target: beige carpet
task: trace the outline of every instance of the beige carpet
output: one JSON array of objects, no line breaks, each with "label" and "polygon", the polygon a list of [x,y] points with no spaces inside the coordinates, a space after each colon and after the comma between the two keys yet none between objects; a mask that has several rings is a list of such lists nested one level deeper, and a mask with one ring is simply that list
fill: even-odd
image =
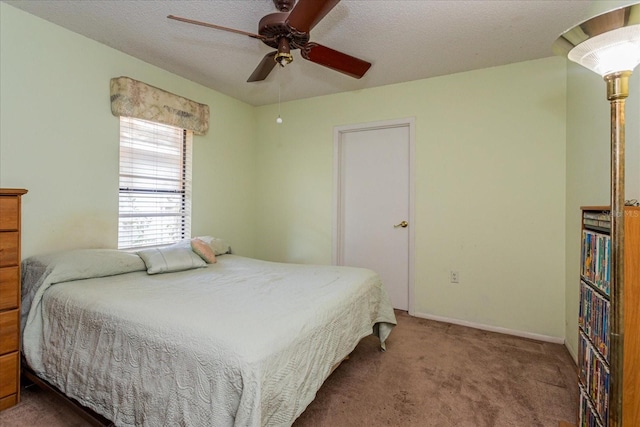
[{"label": "beige carpet", "polygon": [[[557,427],[561,420],[576,423],[577,401],[577,382],[575,365],[564,346],[540,342],[412,317],[397,311],[398,323],[387,343],[387,352],[380,352],[374,337],[365,338],[346,361],[334,372],[319,391],[316,398],[295,423],[295,427],[388,426],[433,426],[480,427],[484,426],[527,427],[542,426]],[[22,403],[0,414],[0,426],[59,427],[83,426],[87,423],[59,400],[36,388],[24,389]]]}]

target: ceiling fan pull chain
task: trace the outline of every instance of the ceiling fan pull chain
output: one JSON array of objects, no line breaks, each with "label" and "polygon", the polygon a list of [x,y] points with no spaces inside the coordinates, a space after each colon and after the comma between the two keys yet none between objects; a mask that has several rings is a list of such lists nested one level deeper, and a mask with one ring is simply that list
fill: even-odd
[{"label": "ceiling fan pull chain", "polygon": [[276,120],[277,125],[282,123],[282,119],[280,114],[281,96],[281,70],[278,70],[278,116]]}]

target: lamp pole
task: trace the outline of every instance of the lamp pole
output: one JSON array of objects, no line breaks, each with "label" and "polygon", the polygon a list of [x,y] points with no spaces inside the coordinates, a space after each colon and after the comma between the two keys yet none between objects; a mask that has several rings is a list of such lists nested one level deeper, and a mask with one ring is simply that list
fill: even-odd
[{"label": "lamp pole", "polygon": [[630,71],[610,73],[604,77],[607,87],[607,98],[610,102],[611,120],[611,245],[612,252],[610,260],[611,276],[611,306],[610,339],[611,350],[610,357],[610,366],[611,370],[609,395],[610,401],[609,426],[622,426],[623,382],[624,356],[624,243],[625,165],[625,105],[628,94],[628,86]]}]

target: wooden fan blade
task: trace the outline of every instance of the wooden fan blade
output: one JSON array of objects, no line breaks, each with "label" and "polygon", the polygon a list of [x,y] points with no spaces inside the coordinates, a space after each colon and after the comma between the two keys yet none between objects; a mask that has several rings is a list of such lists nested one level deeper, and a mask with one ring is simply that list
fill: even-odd
[{"label": "wooden fan blade", "polygon": [[265,79],[276,65],[274,58],[277,53],[277,51],[266,54],[251,75],[247,81],[248,82],[261,81]]},{"label": "wooden fan blade", "polygon": [[301,51],[302,57],[310,61],[350,76],[359,79],[368,71],[372,64],[363,60],[315,43],[308,43]]},{"label": "wooden fan blade", "polygon": [[235,29],[221,26],[200,21],[193,20],[185,18],[172,15],[168,15],[167,18],[183,22],[215,29],[226,31],[247,36],[261,40],[265,38],[264,36],[247,32],[240,30]]},{"label": "wooden fan blade", "polygon": [[307,33],[335,7],[340,0],[298,0],[292,11],[289,14],[289,16],[286,22],[290,27],[300,32]]}]

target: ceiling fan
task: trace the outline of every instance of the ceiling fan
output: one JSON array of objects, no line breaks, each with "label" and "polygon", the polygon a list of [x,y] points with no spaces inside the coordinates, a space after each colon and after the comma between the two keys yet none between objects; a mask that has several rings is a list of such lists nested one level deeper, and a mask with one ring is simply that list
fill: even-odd
[{"label": "ceiling fan", "polygon": [[301,56],[310,61],[358,79],[362,77],[370,67],[371,63],[310,41],[310,32],[341,0],[297,0],[272,0],[279,12],[268,14],[259,21],[257,35],[244,31],[171,15],[166,18],[188,23],[231,32],[257,39],[269,46],[278,49],[265,55],[247,81],[252,82],[265,80],[276,64],[283,67],[293,61],[291,50],[300,49]]}]

